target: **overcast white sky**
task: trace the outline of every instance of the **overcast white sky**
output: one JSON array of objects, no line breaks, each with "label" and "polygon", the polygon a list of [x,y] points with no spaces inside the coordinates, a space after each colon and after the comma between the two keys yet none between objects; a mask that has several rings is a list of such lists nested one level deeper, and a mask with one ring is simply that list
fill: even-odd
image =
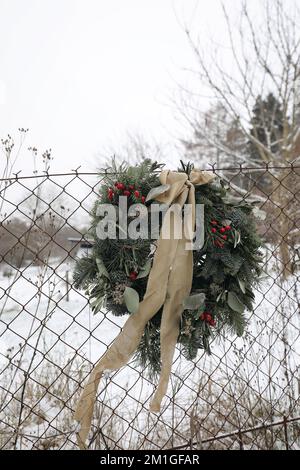
[{"label": "overcast white sky", "polygon": [[[0,137],[5,136],[8,132],[15,135],[18,127],[30,127],[27,145],[34,144],[42,150],[51,147],[55,158],[51,168],[55,171],[67,171],[82,164],[82,170],[93,171],[97,165],[96,154],[109,144],[122,141],[127,131],[139,132],[168,144],[172,143],[179,129],[173,119],[173,110],[168,104],[168,97],[176,88],[175,81],[181,79],[182,67],[192,65],[192,55],[180,24],[185,21],[204,34],[217,31],[221,39],[224,29],[219,0],[0,0]],[[31,171],[31,159],[25,152],[17,167],[27,173]],[[242,0],[224,0],[235,10]]]}]

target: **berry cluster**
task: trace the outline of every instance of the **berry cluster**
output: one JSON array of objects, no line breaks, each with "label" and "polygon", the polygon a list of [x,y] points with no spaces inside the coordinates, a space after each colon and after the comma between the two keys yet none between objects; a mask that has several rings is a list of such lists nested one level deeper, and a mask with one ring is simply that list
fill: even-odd
[{"label": "berry cluster", "polygon": [[137,279],[138,273],[139,272],[133,271],[129,274],[129,276],[130,280],[135,281]]},{"label": "berry cluster", "polygon": [[127,197],[134,195],[135,199],[139,200],[142,204],[144,204],[146,199],[141,193],[138,189],[137,190],[133,184],[126,186],[122,183],[117,181],[114,185],[114,189],[109,187],[108,192],[108,197],[111,202],[113,200],[115,195],[121,195]]},{"label": "berry cluster", "polygon": [[204,321],[209,324],[209,325],[214,327],[216,326],[216,322],[213,318],[211,313],[206,311],[200,315],[200,319],[203,321]]},{"label": "berry cluster", "polygon": [[224,226],[224,225],[219,223],[215,220],[211,220],[210,222],[211,226],[211,232],[213,235],[213,242],[216,247],[223,248],[226,241],[227,241],[228,237],[229,236],[225,233],[230,231],[232,226],[228,225]]}]

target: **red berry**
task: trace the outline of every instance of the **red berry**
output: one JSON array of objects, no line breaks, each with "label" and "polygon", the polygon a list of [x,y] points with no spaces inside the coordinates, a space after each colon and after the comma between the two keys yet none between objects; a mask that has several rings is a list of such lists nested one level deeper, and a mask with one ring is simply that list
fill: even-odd
[{"label": "red berry", "polygon": [[111,188],[110,190],[109,188],[108,192],[108,196],[109,200],[112,200],[114,196],[114,193]]},{"label": "red berry", "polygon": [[225,230],[227,231],[231,230],[231,226],[230,225],[226,225],[228,226],[225,226]]},{"label": "red berry", "polygon": [[134,194],[136,198],[139,198],[140,196],[140,192],[136,190],[135,192],[134,190]]},{"label": "red berry", "polygon": [[130,273],[129,278],[134,281],[135,280],[136,280],[138,273],[134,271]]},{"label": "red berry", "polygon": [[123,195],[128,197],[129,195],[130,197],[130,191],[126,190],[124,190],[123,193]]},{"label": "red berry", "polygon": [[115,182],[114,185],[116,187],[118,187],[119,183],[120,182]]},{"label": "red berry", "polygon": [[215,220],[211,220],[210,224],[211,223],[213,225],[217,225],[217,221]]},{"label": "red berry", "polygon": [[217,229],[216,228],[212,228],[211,231],[212,233],[216,233],[217,231]]},{"label": "red berry", "polygon": [[221,237],[222,239],[227,240],[227,235],[222,235]]},{"label": "red berry", "polygon": [[224,233],[226,230],[223,226],[220,230],[221,233]]},{"label": "red berry", "polygon": [[146,199],[145,196],[142,196],[141,198],[141,202],[144,204]]},{"label": "red berry", "polygon": [[203,313],[200,315],[200,319],[204,321],[206,317],[206,315],[207,314]]},{"label": "red berry", "polygon": [[117,185],[117,189],[120,190],[124,190],[125,189],[125,185],[122,183],[118,183]]},{"label": "red berry", "polygon": [[128,187],[130,191],[131,189],[131,191],[135,189],[135,186],[134,185],[129,185]]},{"label": "red berry", "polygon": [[210,325],[214,327],[216,326],[216,321],[213,319],[212,318],[209,322]]},{"label": "red berry", "polygon": [[205,319],[209,324],[212,320],[212,317],[210,313],[207,313],[205,317]]}]

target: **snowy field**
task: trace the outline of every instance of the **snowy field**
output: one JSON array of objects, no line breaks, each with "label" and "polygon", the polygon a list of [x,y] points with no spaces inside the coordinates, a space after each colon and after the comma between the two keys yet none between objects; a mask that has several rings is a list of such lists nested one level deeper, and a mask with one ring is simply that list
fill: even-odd
[{"label": "snowy field", "polygon": [[[256,291],[256,311],[249,318],[247,333],[243,339],[228,338],[212,345],[213,354],[209,357],[200,352],[196,363],[187,362],[177,353],[174,363],[173,374],[161,415],[153,415],[148,412],[148,404],[154,387],[145,372],[135,369],[133,361],[120,371],[106,376],[99,386],[99,402],[95,411],[94,445],[99,448],[109,441],[111,448],[134,447],[155,448],[186,444],[190,438],[191,422],[196,413],[201,422],[202,439],[238,429],[250,427],[281,419],[283,415],[299,415],[300,354],[299,337],[299,295],[295,277],[282,285],[273,258],[267,263],[268,275]],[[20,272],[4,270],[0,272],[0,369],[1,380],[0,445],[6,448],[73,448],[75,444],[72,414],[79,391],[78,383],[87,376],[92,363],[96,362],[120,330],[126,318],[114,317],[108,312],[93,316],[84,295],[66,284],[67,271],[72,280],[72,262],[62,264],[57,260],[52,260],[50,267],[23,267]],[[244,445],[249,448],[259,448],[260,437],[255,441]],[[20,436],[16,437],[13,432],[14,427],[19,427]],[[233,438],[233,449],[237,445]],[[278,447],[282,444],[279,436]],[[96,433],[100,427],[102,434]]]}]

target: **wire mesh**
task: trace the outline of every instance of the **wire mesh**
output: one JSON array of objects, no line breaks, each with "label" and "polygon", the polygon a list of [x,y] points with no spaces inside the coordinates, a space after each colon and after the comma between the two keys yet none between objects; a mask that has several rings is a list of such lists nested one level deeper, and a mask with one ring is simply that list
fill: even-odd
[{"label": "wire mesh", "polygon": [[[264,239],[264,278],[256,288],[256,303],[254,311],[250,313],[247,330],[244,338],[224,337],[212,344],[212,356],[207,356],[200,350],[196,362],[186,362],[177,350],[170,384],[161,414],[150,414],[147,403],[155,387],[144,370],[138,368],[133,359],[124,369],[106,375],[98,394],[89,447],[97,449],[300,449],[300,416],[299,397],[300,385],[299,304],[299,214],[300,167],[291,164],[284,166],[265,165],[258,167],[217,168],[213,166],[210,170],[223,177],[238,196],[254,198],[259,209],[258,229]],[[89,242],[85,234],[89,223],[89,212],[98,193],[102,177],[94,173],[73,172],[64,174],[18,175],[0,181],[0,429],[0,449],[76,449],[73,412],[82,387],[94,364],[111,343],[126,319],[112,316],[107,310],[93,316],[87,297],[72,287],[72,271],[75,259],[82,251],[89,250]]]}]

